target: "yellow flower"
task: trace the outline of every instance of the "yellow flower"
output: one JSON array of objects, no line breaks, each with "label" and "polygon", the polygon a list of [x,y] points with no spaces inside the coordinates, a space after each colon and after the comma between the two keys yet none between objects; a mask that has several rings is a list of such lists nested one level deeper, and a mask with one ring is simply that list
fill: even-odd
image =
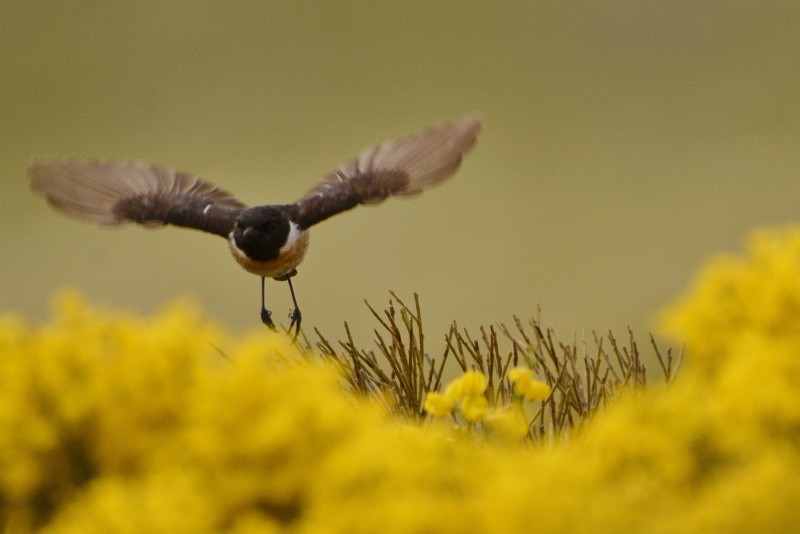
[{"label": "yellow flower", "polygon": [[461,379],[463,383],[463,392],[465,396],[475,396],[482,395],[485,393],[488,383],[485,375],[479,371],[472,370],[465,372]]},{"label": "yellow flower", "polygon": [[539,380],[533,378],[533,373],[531,369],[523,367],[518,367],[509,371],[507,375],[510,381],[514,386],[515,393],[529,400],[545,400],[551,393],[551,389],[549,385]]},{"label": "yellow flower", "polygon": [[451,382],[445,389],[445,395],[449,398],[458,401],[472,396],[483,395],[487,387],[488,383],[484,374],[478,371],[470,370],[464,373],[461,377]]},{"label": "yellow flower", "polygon": [[529,423],[521,409],[515,406],[513,406],[502,410],[496,411],[487,417],[487,421],[494,433],[503,438],[516,441],[524,438],[528,435],[529,427]]},{"label": "yellow flower", "polygon": [[455,401],[445,395],[434,392],[429,392],[426,396],[424,404],[424,410],[429,414],[436,417],[443,417],[451,414],[455,407]]},{"label": "yellow flower", "polygon": [[[456,408],[468,422],[475,422],[481,420],[489,410],[488,402],[484,395],[488,385],[488,381],[483,373],[471,369],[447,385],[443,395],[433,397],[431,402],[440,404],[442,408],[449,408],[447,414]],[[426,401],[426,411],[435,415],[432,411],[427,410],[428,397]],[[439,407],[434,405],[434,411]]]},{"label": "yellow flower", "polygon": [[461,412],[467,421],[474,422],[482,420],[489,410],[489,405],[487,399],[482,395],[474,395],[464,398],[462,401],[460,407]]},{"label": "yellow flower", "polygon": [[[584,427],[578,440],[551,440],[547,446],[513,443],[458,438],[444,425],[422,425],[387,414],[370,402],[345,394],[335,368],[305,363],[284,337],[256,332],[237,342],[186,306],[172,306],[150,318],[97,312],[79,299],[66,299],[51,322],[38,328],[4,316],[0,326],[0,532],[228,532],[240,534],[251,532],[509,532],[530,530],[532,497],[544,514],[537,515],[537,529],[543,532],[792,532],[800,522],[800,447],[800,357],[800,230],[758,237],[748,256],[714,264],[710,272],[674,311],[673,333],[686,342],[688,366],[668,389],[658,388],[623,395]],[[495,411],[486,402],[487,378],[472,370],[426,401],[432,408],[453,406],[478,429],[517,440],[528,431],[521,401]],[[529,369],[510,370],[509,377],[520,395],[543,396],[545,389]]]},{"label": "yellow flower", "polygon": [[758,231],[747,240],[747,257],[724,256],[713,259],[701,273],[690,291],[662,315],[662,324],[666,332],[677,337],[691,348],[696,363],[713,368],[720,363],[720,357],[736,346],[743,335],[756,335],[765,339],[778,339],[788,336],[800,338],[800,232],[800,228],[791,228],[786,230]]},{"label": "yellow flower", "polygon": [[522,395],[529,400],[545,400],[551,395],[551,389],[549,385],[539,380],[529,380],[515,384],[518,393]]},{"label": "yellow flower", "polygon": [[509,380],[512,384],[525,380],[529,380],[533,378],[533,373],[531,369],[527,367],[517,367],[508,371],[507,376]]}]

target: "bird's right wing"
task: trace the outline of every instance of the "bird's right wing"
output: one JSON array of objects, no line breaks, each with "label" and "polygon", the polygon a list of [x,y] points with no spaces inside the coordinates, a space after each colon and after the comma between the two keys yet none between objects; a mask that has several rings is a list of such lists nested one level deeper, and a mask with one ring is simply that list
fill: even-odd
[{"label": "bird's right wing", "polygon": [[430,129],[417,136],[387,142],[365,149],[355,158],[327,176],[296,203],[286,207],[292,211],[292,218],[304,229],[338,213],[348,210],[360,204],[372,204],[381,202],[389,196],[401,196],[418,194],[424,189],[451,176],[459,166],[464,154],[474,146],[481,124],[480,118],[470,117],[457,122]]},{"label": "bird's right wing", "polygon": [[85,221],[106,225],[112,225],[133,222],[147,226],[170,224],[196,229],[226,237],[234,227],[238,215],[246,206],[231,195],[212,184],[190,174],[142,163],[85,162],[72,160],[55,161],[35,161],[27,168],[32,190],[46,198],[55,209],[66,215]]}]

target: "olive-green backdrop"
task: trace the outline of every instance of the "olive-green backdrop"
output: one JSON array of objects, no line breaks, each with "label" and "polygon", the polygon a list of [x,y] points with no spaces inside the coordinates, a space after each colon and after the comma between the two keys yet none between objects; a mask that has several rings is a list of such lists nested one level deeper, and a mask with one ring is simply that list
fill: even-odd
[{"label": "olive-green backdrop", "polygon": [[[51,296],[61,287],[78,287],[99,303],[147,312],[178,296],[192,295],[212,317],[238,328],[258,327],[258,280],[234,264],[222,239],[184,230],[100,229],[62,218],[29,192],[23,170],[32,158],[63,156],[106,159],[143,159],[196,172],[252,204],[294,201],[323,175],[367,145],[478,111],[486,121],[477,146],[454,179],[414,200],[394,200],[375,208],[359,208],[312,229],[311,248],[295,282],[306,324],[339,338],[342,320],[349,320],[358,336],[369,337],[371,326],[363,298],[383,306],[391,288],[406,297],[420,292],[431,338],[438,339],[452,318],[467,327],[537,312],[565,338],[593,329],[651,329],[656,312],[684,289],[703,261],[720,251],[735,250],[752,227],[791,224],[800,218],[800,2],[673,1],[523,2],[136,2],[1,2],[0,16],[0,311],[19,311],[34,319],[45,317]],[[269,283],[267,297],[276,317],[285,318],[291,303],[286,284]]]}]

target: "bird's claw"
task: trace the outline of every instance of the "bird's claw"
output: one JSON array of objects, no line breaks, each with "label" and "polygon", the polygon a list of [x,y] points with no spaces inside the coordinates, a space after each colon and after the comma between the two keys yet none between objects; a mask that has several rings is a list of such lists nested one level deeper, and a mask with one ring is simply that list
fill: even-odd
[{"label": "bird's claw", "polygon": [[263,323],[273,331],[277,331],[277,330],[271,318],[271,312],[265,308],[261,308],[261,319]]},{"label": "bird's claw", "polygon": [[295,342],[299,334],[302,317],[301,313],[299,309],[295,308],[289,315],[290,323],[288,331],[291,332],[292,328],[296,326],[296,329],[293,338]]}]

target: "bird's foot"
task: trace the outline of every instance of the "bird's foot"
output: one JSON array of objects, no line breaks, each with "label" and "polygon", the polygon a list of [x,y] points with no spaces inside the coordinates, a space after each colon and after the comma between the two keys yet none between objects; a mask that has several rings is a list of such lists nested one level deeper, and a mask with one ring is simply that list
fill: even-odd
[{"label": "bird's foot", "polygon": [[291,333],[292,328],[296,326],[296,329],[293,338],[295,342],[299,334],[302,315],[299,309],[295,308],[289,315],[290,319],[290,323],[288,331]]},{"label": "bird's foot", "polygon": [[273,331],[277,331],[277,330],[271,318],[271,312],[265,308],[261,308],[261,319],[263,323]]}]

